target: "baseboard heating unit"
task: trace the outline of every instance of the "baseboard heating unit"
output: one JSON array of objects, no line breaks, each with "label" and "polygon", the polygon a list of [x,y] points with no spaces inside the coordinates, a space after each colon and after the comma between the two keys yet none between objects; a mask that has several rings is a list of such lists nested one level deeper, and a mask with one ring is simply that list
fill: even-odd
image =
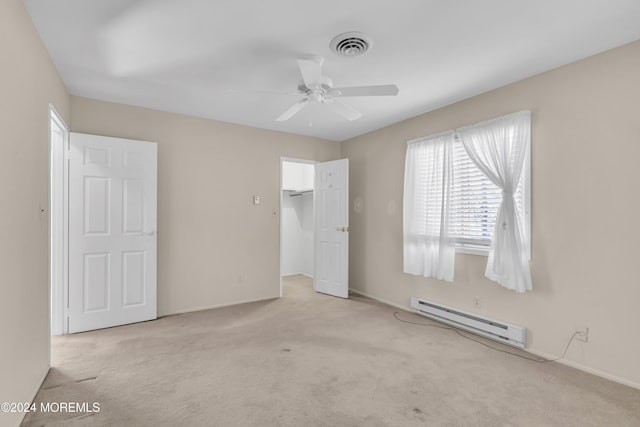
[{"label": "baseboard heating unit", "polygon": [[415,297],[411,297],[411,307],[414,312],[441,322],[508,344],[522,348],[526,347],[526,328],[501,322],[475,314],[466,312],[448,307]]}]

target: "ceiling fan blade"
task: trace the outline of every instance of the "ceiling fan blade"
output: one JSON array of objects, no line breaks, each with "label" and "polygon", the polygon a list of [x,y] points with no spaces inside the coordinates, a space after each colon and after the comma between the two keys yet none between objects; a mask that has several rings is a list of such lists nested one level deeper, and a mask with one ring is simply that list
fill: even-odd
[{"label": "ceiling fan blade", "polygon": [[339,101],[334,99],[331,103],[325,103],[338,114],[350,121],[354,121],[362,116],[362,113],[347,105]]},{"label": "ceiling fan blade", "polygon": [[332,96],[348,97],[355,96],[394,96],[398,94],[399,90],[396,85],[390,85],[359,86],[336,88],[332,88],[331,93]]},{"label": "ceiling fan blade", "polygon": [[322,82],[322,74],[321,70],[322,64],[322,58],[316,57],[312,59],[298,59],[298,64],[303,80],[305,84],[308,88],[312,88],[315,86],[320,86]]},{"label": "ceiling fan blade", "polygon": [[276,117],[276,121],[284,121],[288,120],[297,113],[305,106],[308,101],[308,97],[295,104],[283,113],[277,118]]},{"label": "ceiling fan blade", "polygon": [[230,93],[234,93],[257,94],[280,95],[305,95],[300,92],[296,92],[288,91],[289,92],[281,91],[264,90],[244,89],[240,89],[232,88],[227,90]]}]

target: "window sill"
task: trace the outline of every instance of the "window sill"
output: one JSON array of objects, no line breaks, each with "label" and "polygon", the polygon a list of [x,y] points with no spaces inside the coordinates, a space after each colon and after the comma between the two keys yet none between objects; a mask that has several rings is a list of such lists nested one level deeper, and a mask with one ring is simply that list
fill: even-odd
[{"label": "window sill", "polygon": [[460,253],[473,255],[484,256],[489,256],[489,247],[479,246],[466,245],[464,246],[455,246],[456,253]]}]

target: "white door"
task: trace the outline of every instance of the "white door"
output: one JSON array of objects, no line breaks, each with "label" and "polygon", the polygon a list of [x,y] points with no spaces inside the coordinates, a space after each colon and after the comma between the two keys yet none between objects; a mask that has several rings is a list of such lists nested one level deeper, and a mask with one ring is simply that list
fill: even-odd
[{"label": "white door", "polygon": [[349,229],[348,194],[348,159],[333,161],[315,164],[315,179],[314,204],[315,216],[314,220],[315,236],[315,264],[314,287],[316,291],[348,299],[348,233]]},{"label": "white door", "polygon": [[69,188],[69,316],[68,331],[72,333],[155,319],[156,315],[156,272],[157,148],[155,143],[129,140],[91,135],[70,133]]}]

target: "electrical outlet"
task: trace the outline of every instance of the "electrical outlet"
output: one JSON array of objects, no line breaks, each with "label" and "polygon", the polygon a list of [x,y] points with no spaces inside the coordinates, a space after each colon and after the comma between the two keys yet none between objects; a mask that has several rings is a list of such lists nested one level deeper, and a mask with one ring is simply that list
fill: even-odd
[{"label": "electrical outlet", "polygon": [[576,337],[577,340],[584,342],[588,342],[589,329],[588,326],[581,325],[575,327]]},{"label": "electrical outlet", "polygon": [[481,306],[481,301],[480,296],[475,296],[474,299],[474,307],[476,308],[480,308]]}]

